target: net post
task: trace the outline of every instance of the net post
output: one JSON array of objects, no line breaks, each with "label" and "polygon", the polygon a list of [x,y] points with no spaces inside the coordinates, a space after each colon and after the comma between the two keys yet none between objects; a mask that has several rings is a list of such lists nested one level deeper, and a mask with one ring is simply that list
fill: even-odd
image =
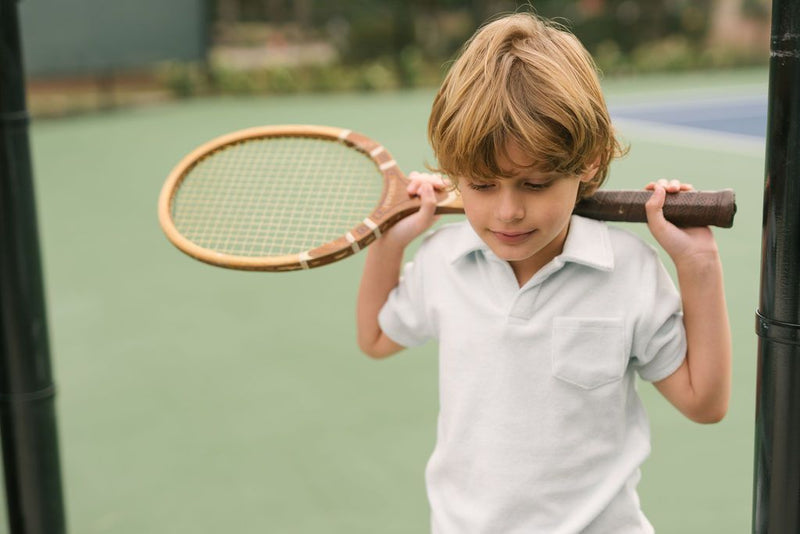
[{"label": "net post", "polygon": [[800,532],[800,157],[800,13],[800,0],[773,0],[771,39],[767,144],[763,216],[760,297],[756,320],[758,339],[758,372],[756,402],[752,532],[758,534],[784,534]]},{"label": "net post", "polygon": [[49,349],[28,137],[28,115],[26,109],[17,0],[0,0],[0,421],[9,531],[15,534],[63,534],[65,528],[54,398]]}]

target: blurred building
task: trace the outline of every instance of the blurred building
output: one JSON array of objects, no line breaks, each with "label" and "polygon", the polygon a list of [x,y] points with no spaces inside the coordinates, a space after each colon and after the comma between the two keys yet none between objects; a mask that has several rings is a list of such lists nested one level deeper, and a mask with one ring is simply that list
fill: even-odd
[{"label": "blurred building", "polygon": [[208,53],[210,13],[208,0],[138,0],[134,2],[99,0],[22,0],[20,6],[24,61],[28,78],[46,78],[68,76],[102,75],[145,68],[163,60],[191,61],[204,60]]}]

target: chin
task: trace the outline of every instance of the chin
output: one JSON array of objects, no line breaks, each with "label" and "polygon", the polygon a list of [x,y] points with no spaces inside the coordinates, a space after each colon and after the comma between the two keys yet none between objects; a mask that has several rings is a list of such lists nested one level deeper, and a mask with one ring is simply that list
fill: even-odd
[{"label": "chin", "polygon": [[492,250],[497,257],[505,261],[514,262],[522,261],[530,258],[535,255],[537,251],[532,251],[510,250],[504,247],[493,247]]}]

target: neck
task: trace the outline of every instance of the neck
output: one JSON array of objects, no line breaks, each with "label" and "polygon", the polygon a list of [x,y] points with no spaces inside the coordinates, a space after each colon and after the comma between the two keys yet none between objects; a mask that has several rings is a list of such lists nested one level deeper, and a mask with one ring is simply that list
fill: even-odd
[{"label": "neck", "polygon": [[546,265],[556,257],[562,253],[564,245],[569,229],[569,224],[567,224],[560,234],[537,253],[530,257],[523,260],[513,261],[509,261],[518,283],[519,287],[524,286],[540,269]]}]

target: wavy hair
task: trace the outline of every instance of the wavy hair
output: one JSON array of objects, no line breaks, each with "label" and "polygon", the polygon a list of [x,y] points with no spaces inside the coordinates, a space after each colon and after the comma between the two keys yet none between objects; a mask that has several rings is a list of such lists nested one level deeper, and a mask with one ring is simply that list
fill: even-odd
[{"label": "wavy hair", "polygon": [[480,181],[493,181],[507,176],[498,165],[498,158],[512,142],[532,156],[537,170],[568,175],[582,174],[596,165],[598,170],[591,181],[581,184],[578,199],[591,195],[605,180],[611,160],[625,152],[614,134],[593,59],[575,36],[559,25],[530,13],[516,13],[491,22],[479,29],[465,45],[446,77],[435,98],[428,126],[428,136],[438,163],[432,170],[448,175],[455,186],[462,177]]}]

